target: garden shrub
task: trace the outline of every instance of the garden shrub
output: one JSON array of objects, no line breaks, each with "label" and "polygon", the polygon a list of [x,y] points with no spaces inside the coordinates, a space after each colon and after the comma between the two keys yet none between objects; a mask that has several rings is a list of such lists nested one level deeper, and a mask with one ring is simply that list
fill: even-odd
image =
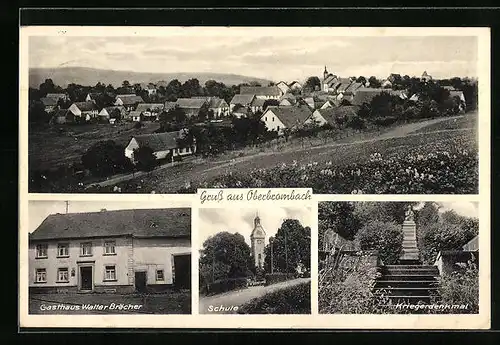
[{"label": "garden shrub", "polygon": [[296,275],[293,273],[283,273],[279,272],[279,273],[266,274],[265,277],[265,285],[270,285],[274,284],[288,280],[296,278]]},{"label": "garden shrub", "polygon": [[364,253],[358,256],[346,256],[339,259],[330,260],[319,273],[318,293],[319,295],[319,313],[336,314],[381,313],[385,311],[384,306],[388,303],[387,298],[381,294],[375,294],[373,289],[377,279],[380,275],[377,268],[366,254]]},{"label": "garden shrub", "polygon": [[207,294],[217,294],[233,290],[245,288],[248,286],[248,281],[246,277],[240,278],[231,278],[218,280],[214,282],[209,284],[207,288]]},{"label": "garden shrub", "polygon": [[367,223],[358,233],[357,238],[359,239],[362,250],[377,250],[379,253],[379,257],[384,264],[395,264],[398,260],[401,254],[403,238],[403,234],[401,226],[391,222],[372,221],[374,222]]},{"label": "garden shrub", "polygon": [[[467,264],[463,264],[463,269],[455,271],[450,274],[444,275],[440,278],[439,292],[441,299],[439,303],[451,305],[467,305],[469,308],[462,310],[456,310],[455,313],[479,313],[479,273],[478,268],[472,258]],[[449,310],[442,311],[449,313]]]},{"label": "garden shrub", "polygon": [[311,284],[309,281],[275,291],[258,298],[252,300],[242,306],[238,310],[239,314],[311,314]]}]

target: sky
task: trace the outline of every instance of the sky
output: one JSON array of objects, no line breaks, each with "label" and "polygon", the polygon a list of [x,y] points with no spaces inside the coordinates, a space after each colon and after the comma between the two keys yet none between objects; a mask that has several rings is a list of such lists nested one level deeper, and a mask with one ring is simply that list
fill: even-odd
[{"label": "sky", "polygon": [[[441,205],[440,212],[444,212],[448,210],[454,210],[458,214],[467,217],[479,218],[478,202],[437,202]],[[421,203],[418,208],[424,204]]]},{"label": "sky", "polygon": [[322,76],[325,65],[331,73],[341,76],[375,76],[383,79],[391,73],[407,74],[411,76],[420,76],[424,70],[436,78],[477,76],[477,61],[478,39],[474,36],[338,36],[317,28],[318,34],[297,35],[296,31],[287,36],[286,31],[281,30],[279,35],[272,36],[265,30],[249,33],[250,28],[239,28],[241,34],[227,34],[233,28],[222,28],[203,34],[193,30],[191,34],[175,34],[167,36],[127,36],[32,36],[29,40],[29,67],[51,67],[75,66],[141,72],[173,73],[178,72],[201,72],[228,73],[288,82],[295,80],[303,81],[310,76]]},{"label": "sky", "polygon": [[255,216],[258,214],[263,228],[266,233],[266,243],[268,243],[270,237],[274,236],[285,219],[297,219],[304,227],[308,226],[311,227],[311,223],[313,216],[310,208],[284,207],[274,207],[270,208],[262,208],[258,209],[248,208],[236,209],[236,210],[224,208],[213,208],[199,209],[199,248],[203,248],[203,242],[209,237],[223,231],[234,233],[238,232],[245,237],[246,242],[250,245],[250,235],[253,229]]},{"label": "sky", "polygon": [[[130,201],[117,202],[93,201],[68,201],[68,213],[95,212],[105,209],[109,211],[111,210],[134,209],[143,209],[178,207],[182,207],[184,206],[173,204],[167,204],[164,202],[149,202],[140,201],[136,202]],[[37,200],[35,201],[29,201],[29,221],[28,232],[30,233],[34,231],[49,215],[59,213],[66,213],[66,201],[53,201]]]}]

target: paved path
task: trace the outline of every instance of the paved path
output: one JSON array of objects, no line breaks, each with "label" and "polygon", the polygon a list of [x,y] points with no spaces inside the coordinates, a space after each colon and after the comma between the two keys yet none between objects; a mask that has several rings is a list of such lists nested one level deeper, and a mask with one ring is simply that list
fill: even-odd
[{"label": "paved path", "polygon": [[[232,291],[214,296],[200,298],[199,303],[199,310],[200,314],[216,313],[219,314],[222,312],[212,312],[208,311],[209,306],[218,307],[222,306],[227,307],[236,306],[240,306],[255,298],[261,297],[269,293],[288,287],[310,281],[310,278],[300,278],[266,286],[253,286],[246,289]],[[237,313],[237,311],[233,311],[223,312],[221,313]]]}]

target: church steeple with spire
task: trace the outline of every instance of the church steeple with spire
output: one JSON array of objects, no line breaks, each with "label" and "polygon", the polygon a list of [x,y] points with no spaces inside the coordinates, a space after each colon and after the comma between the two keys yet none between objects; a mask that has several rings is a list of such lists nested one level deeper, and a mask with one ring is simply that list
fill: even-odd
[{"label": "church steeple with spire", "polygon": [[256,268],[257,267],[263,268],[264,262],[264,251],[265,245],[266,233],[261,224],[260,219],[257,213],[254,219],[254,227],[252,232],[250,236],[251,244],[251,253],[254,260]]},{"label": "church steeple with spire", "polygon": [[328,73],[326,65],[325,66],[324,72],[323,74],[323,78],[324,80],[328,77],[329,73]]}]

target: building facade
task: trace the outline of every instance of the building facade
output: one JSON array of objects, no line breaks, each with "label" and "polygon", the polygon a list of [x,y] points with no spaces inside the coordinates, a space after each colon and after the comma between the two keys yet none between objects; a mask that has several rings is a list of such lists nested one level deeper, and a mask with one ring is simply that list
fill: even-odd
[{"label": "building facade", "polygon": [[49,215],[29,237],[29,284],[30,292],[54,293],[73,292],[100,292],[117,293],[154,292],[172,288],[190,288],[191,266],[191,238],[190,209],[142,209],[138,210],[103,211],[99,212]]}]

